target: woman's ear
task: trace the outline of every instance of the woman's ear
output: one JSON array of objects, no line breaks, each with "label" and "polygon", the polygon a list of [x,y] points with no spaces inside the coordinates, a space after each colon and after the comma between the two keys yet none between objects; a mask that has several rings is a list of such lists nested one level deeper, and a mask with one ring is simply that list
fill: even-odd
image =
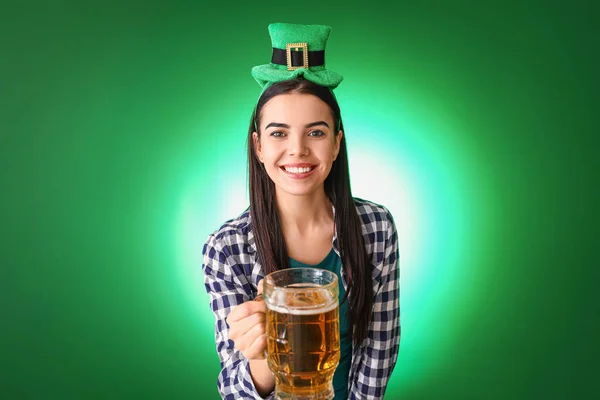
[{"label": "woman's ear", "polygon": [[336,160],[340,150],[342,137],[343,137],[343,131],[340,130],[336,136],[335,141],[334,153],[333,157],[334,161]]},{"label": "woman's ear", "polygon": [[255,152],[259,160],[262,161],[262,157],[260,140],[257,132],[253,132],[252,136],[254,149],[255,149]]}]

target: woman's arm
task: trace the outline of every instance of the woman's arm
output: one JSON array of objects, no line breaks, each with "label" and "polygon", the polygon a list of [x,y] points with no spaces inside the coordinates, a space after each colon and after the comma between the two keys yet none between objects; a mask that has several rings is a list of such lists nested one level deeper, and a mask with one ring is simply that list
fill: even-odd
[{"label": "woman's arm", "polygon": [[[218,389],[223,399],[250,399],[263,400],[258,390],[264,393],[268,394],[267,399],[273,399],[272,389],[268,391],[269,383],[265,380],[268,375],[265,360],[250,361],[238,350],[234,348],[234,343],[229,337],[229,328],[226,319],[233,308],[250,300],[252,295],[253,285],[244,274],[242,268],[233,268],[230,252],[225,252],[223,243],[210,235],[203,249],[203,267],[205,287],[210,297],[210,305],[215,317],[215,334],[216,346],[222,368],[218,377]],[[268,384],[264,385],[259,384],[258,389],[254,382],[255,379]]]},{"label": "woman's arm", "polygon": [[381,275],[381,283],[374,299],[372,322],[364,351],[364,355],[356,377],[357,388],[360,393],[359,398],[379,399],[383,398],[388,381],[396,363],[398,354],[401,331],[400,326],[399,285],[399,258],[397,230],[392,217],[386,208],[386,213],[388,222],[384,257]]},{"label": "woman's arm", "polygon": [[269,395],[274,391],[275,381],[274,375],[268,366],[266,359],[250,360],[250,364],[251,376],[254,382],[257,391],[261,396],[265,397]]}]

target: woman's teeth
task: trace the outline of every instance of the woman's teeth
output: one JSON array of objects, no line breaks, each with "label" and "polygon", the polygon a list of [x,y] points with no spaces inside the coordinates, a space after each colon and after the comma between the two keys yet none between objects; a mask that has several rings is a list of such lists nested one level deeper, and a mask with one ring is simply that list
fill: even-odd
[{"label": "woman's teeth", "polygon": [[285,170],[290,173],[299,174],[310,172],[313,168],[314,167],[304,167],[300,168],[296,167],[285,167]]}]

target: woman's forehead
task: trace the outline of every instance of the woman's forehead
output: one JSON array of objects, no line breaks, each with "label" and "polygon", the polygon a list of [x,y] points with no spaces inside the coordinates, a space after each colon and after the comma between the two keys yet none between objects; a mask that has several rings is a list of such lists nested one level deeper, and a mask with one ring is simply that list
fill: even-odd
[{"label": "woman's forehead", "polygon": [[276,122],[292,124],[296,123],[301,124],[309,123],[321,119],[332,120],[331,110],[328,105],[316,96],[308,94],[302,94],[294,93],[292,94],[286,94],[278,95],[269,100],[263,107],[262,112],[262,121],[265,125],[271,122]]}]

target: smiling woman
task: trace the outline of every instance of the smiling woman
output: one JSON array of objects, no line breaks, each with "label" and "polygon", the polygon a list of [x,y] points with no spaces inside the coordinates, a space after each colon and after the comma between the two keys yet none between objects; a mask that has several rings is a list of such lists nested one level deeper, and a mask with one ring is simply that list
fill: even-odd
[{"label": "smiling woman", "polygon": [[[267,346],[265,314],[267,305],[261,299],[263,277],[282,269],[308,267],[330,270],[337,276],[339,301],[339,360],[328,388],[307,394],[306,398],[335,399],[382,398],[397,358],[400,338],[398,234],[391,212],[382,205],[352,196],[344,130],[340,108],[332,90],[341,82],[341,76],[324,68],[324,47],[331,28],[317,25],[272,24],[268,27],[273,41],[274,54],[271,64],[255,67],[253,75],[263,88],[250,122],[247,139],[249,171],[250,207],[209,236],[203,250],[203,271],[215,321],[215,337],[222,368],[218,380],[218,388],[223,398],[280,398],[279,386],[293,386],[306,378],[307,371],[298,372],[287,369],[286,376],[274,375],[264,353]],[[287,67],[279,63],[280,47],[288,48]],[[303,56],[291,57],[290,47],[302,49]],[[303,60],[302,67],[293,67],[297,60]],[[304,343],[309,337],[302,334],[299,342]]]}]

